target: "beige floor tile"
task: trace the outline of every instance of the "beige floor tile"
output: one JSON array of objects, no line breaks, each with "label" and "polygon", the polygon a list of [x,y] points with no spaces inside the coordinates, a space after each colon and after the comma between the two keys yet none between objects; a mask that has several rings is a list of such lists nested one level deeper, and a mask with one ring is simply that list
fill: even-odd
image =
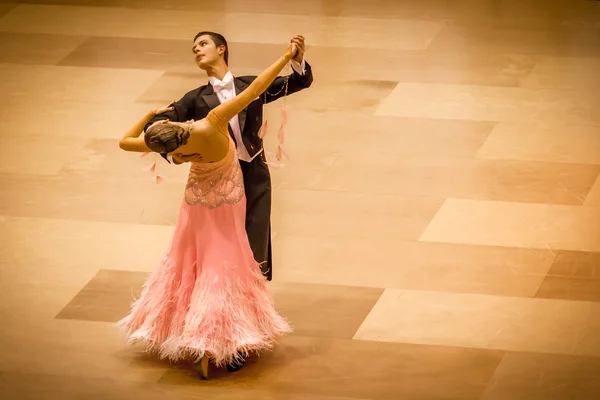
[{"label": "beige floor tile", "polygon": [[[168,180],[158,184],[154,182],[152,176],[140,167],[118,175],[112,175],[100,172],[84,174],[62,174],[57,176],[3,175],[2,177],[7,186],[0,190],[0,196],[3,200],[0,204],[0,210],[6,214],[25,217],[56,218],[80,220],[146,224],[175,226],[183,199],[184,183]],[[120,195],[115,197],[115,192]]]},{"label": "beige floor tile", "polygon": [[[6,155],[0,159],[0,173],[9,174],[27,174],[37,176],[45,176],[57,174],[63,166],[76,157],[76,156],[86,145],[88,141],[85,137],[81,138],[73,136],[63,136],[63,140],[59,140],[56,136],[50,136],[44,133],[27,136],[27,140],[23,140],[22,132],[17,129],[18,122],[12,121],[12,130],[3,132],[3,141],[5,146],[10,150]],[[11,191],[15,188],[10,188]]]},{"label": "beige floor tile", "polygon": [[[494,25],[524,28],[533,26],[544,28],[569,24],[577,22],[594,21],[593,17],[599,14],[596,5],[591,1],[573,3],[568,0],[556,0],[540,9],[538,0],[506,1],[499,3],[495,0],[431,0],[424,2],[417,0],[408,0],[391,3],[387,0],[374,0],[367,4],[359,1],[331,2],[324,3],[319,0],[307,0],[302,3],[282,3],[278,0],[255,0],[252,9],[244,11],[253,13],[276,14],[369,17],[381,19],[398,18],[431,19],[454,19],[470,25]],[[54,4],[138,8],[169,10],[237,12],[248,4],[241,0],[208,0],[200,4],[192,0],[182,0],[175,3],[166,3],[160,0],[129,0],[125,2],[118,0],[37,0],[36,4]]]},{"label": "beige floor tile", "polygon": [[[291,3],[282,3],[277,0],[255,0],[252,9],[243,11],[255,14],[321,15],[328,16],[363,17],[382,19],[391,19],[406,18],[424,20],[443,20],[454,19],[468,26],[494,26],[517,29],[526,29],[530,28],[545,29],[584,23],[593,26],[594,18],[600,14],[593,1],[578,2],[574,3],[568,0],[555,0],[545,8],[540,8],[538,0],[529,0],[517,2],[509,1],[498,3],[494,0],[432,0],[425,2],[414,0],[407,0],[400,3],[391,3],[387,0],[376,0],[367,4],[353,1],[342,3],[338,2],[324,3],[318,0],[306,0],[303,4]],[[204,1],[201,5],[191,0],[182,0],[175,3],[168,3],[158,0],[129,0],[125,2],[116,0],[44,0],[35,4],[51,4],[114,7],[124,7],[133,9],[176,10],[214,12],[239,12],[247,4],[242,0],[230,0],[226,2],[215,0]]]},{"label": "beige floor tile", "polygon": [[67,220],[61,219],[27,218],[11,217],[7,220],[5,230],[9,235],[6,240],[15,269],[13,273],[33,281],[55,283],[60,282],[71,283],[73,277],[78,277],[79,289],[100,269],[106,268],[130,271],[139,271],[148,272],[153,270],[168,247],[173,230],[172,226],[162,226]]},{"label": "beige floor tile", "polygon": [[600,175],[590,190],[587,195],[584,204],[585,206],[596,207],[600,207]]},{"label": "beige floor tile", "polygon": [[[264,140],[264,148],[268,161],[277,162],[274,155],[277,145],[277,131],[281,124],[281,106],[287,107],[288,122],[285,128],[285,141],[284,148],[289,158],[284,158],[286,164],[284,168],[270,167],[273,188],[290,186],[307,189],[326,171],[332,166],[341,153],[343,145],[347,136],[347,128],[366,114],[350,113],[340,113],[340,115],[349,116],[347,120],[343,118],[331,118],[325,113],[293,107],[281,100],[264,106],[264,121],[268,121],[268,132]],[[296,96],[311,96],[310,89],[293,95]]]},{"label": "beige floor tile", "polygon": [[344,236],[299,235],[293,234],[279,234],[274,241],[275,280],[341,285],[472,293],[493,294],[508,296],[530,297],[534,296],[552,263],[555,256],[550,250],[540,250],[403,241],[380,238],[360,238]]},{"label": "beige floor tile", "polygon": [[332,14],[354,16],[366,16],[379,19],[398,18],[425,19],[442,20],[453,17],[457,5],[460,2],[456,0],[447,1],[433,0],[426,2],[411,0],[399,2],[391,2],[387,0],[375,0],[367,3],[359,1],[333,2],[325,4],[326,9],[331,11]]},{"label": "beige floor tile", "polygon": [[[538,58],[534,56],[486,52],[486,50],[462,52],[406,51],[371,50],[368,57],[356,57],[357,49],[329,47],[312,47],[307,50],[306,56],[320,80],[329,79],[354,79],[358,80],[375,79],[398,82],[449,83],[469,85],[517,86],[521,78],[531,71]],[[390,65],[398,66],[390,69]]]},{"label": "beige floor tile", "polygon": [[548,273],[549,276],[574,278],[583,279],[595,279],[600,277],[600,253],[594,252],[560,251],[558,251],[552,266]]},{"label": "beige floor tile", "polygon": [[197,377],[192,378],[198,380],[198,385],[168,385],[149,382],[141,382],[100,378],[76,377],[10,372],[0,376],[0,395],[7,399],[34,400],[58,399],[63,400],[78,400],[84,398],[88,400],[126,400],[142,398],[148,400],[279,400],[283,394],[287,400],[358,400],[354,397],[350,398],[306,395],[290,393],[272,393],[268,387],[255,390],[237,386],[235,379],[229,380],[229,385],[215,386],[212,381],[200,382]]},{"label": "beige floor tile", "polygon": [[60,60],[59,66],[69,66],[122,69],[140,69],[169,70],[189,66],[189,71],[202,72],[196,65],[192,51],[191,37],[187,40],[179,39],[154,39],[119,37],[90,37],[78,47]]},{"label": "beige floor tile", "polygon": [[42,135],[54,137],[63,145],[64,138],[74,137],[87,139],[104,138],[110,138],[114,140],[113,145],[118,148],[118,141],[130,127],[144,116],[149,111],[166,104],[162,103],[133,103],[129,102],[117,104],[112,100],[91,99],[87,102],[80,99],[64,100],[35,97],[20,97],[0,98],[0,132],[18,132],[23,135],[37,136]]},{"label": "beige floor tile", "polygon": [[[410,19],[385,20],[350,17],[316,17],[292,15],[253,14],[206,12],[194,12],[174,10],[155,10],[147,9],[142,12],[134,9],[120,8],[54,6],[34,5],[19,5],[9,12],[0,22],[0,30],[6,32],[48,33],[63,34],[73,32],[83,35],[164,39],[186,39],[191,40],[198,31],[198,26],[203,26],[206,30],[227,31],[228,42],[284,43],[300,31],[316,45],[326,46],[413,50],[424,50],[444,26],[442,22]],[[260,15],[262,23],[256,24],[257,15]],[[360,32],[355,30],[356,25],[364,27]],[[157,17],[161,19],[162,24],[156,24]]]},{"label": "beige floor tile", "polygon": [[0,35],[0,44],[2,51],[0,54],[0,62],[6,63],[23,64],[47,64],[52,65],[57,63],[74,50],[82,43],[86,40],[86,36],[65,35],[28,34],[2,32]]},{"label": "beige floor tile", "polygon": [[8,64],[0,64],[1,84],[3,88],[3,97],[7,99],[18,97],[35,98],[48,100],[75,100],[96,102],[100,101],[109,102],[114,107],[120,103],[129,103],[136,100],[152,83],[161,77],[163,71],[141,70],[130,70],[96,69],[77,67],[43,66]]},{"label": "beige floor tile", "polygon": [[[82,285],[59,283],[43,283],[34,279],[21,279],[7,278],[7,274],[3,270],[1,274],[3,280],[0,311],[0,319],[4,322],[0,329],[0,370],[12,370],[31,360],[45,355],[36,354],[34,347],[44,340],[38,336],[43,336],[47,326],[52,323],[52,319],[56,314],[77,292]],[[53,336],[57,345],[62,340],[68,342],[70,338],[66,336]],[[71,282],[77,280],[82,274],[78,272],[75,277],[71,278]],[[61,357],[58,353],[50,358]],[[53,345],[45,344],[50,347]]]},{"label": "beige floor tile", "polygon": [[[248,364],[230,379],[238,385],[250,389],[266,386],[274,393],[295,393],[317,398],[321,396],[346,396],[358,399],[432,399],[478,399],[502,357],[502,352],[486,350],[427,346],[416,346],[408,344],[370,342],[340,339],[328,339],[313,337],[287,336],[275,350]],[[161,379],[159,383],[205,387],[204,383],[188,373],[169,369]],[[220,379],[208,383],[214,386],[226,386],[229,379]]]},{"label": "beige floor tile", "polygon": [[493,0],[461,0],[454,5],[452,18],[468,26],[481,27],[488,26],[515,30],[540,29],[548,29],[572,26],[576,24],[584,24],[596,22],[600,12],[600,8],[592,1],[575,2],[568,0],[555,0],[545,4],[541,8],[538,0],[501,1]]},{"label": "beige floor tile", "polygon": [[310,96],[301,96],[290,97],[289,103],[295,107],[300,107],[309,109],[320,112],[326,111],[341,111],[355,113],[364,113],[370,115],[374,113],[381,102],[389,95],[396,85],[396,81],[362,80],[357,81],[327,82],[315,87],[315,90],[310,92]]},{"label": "beige floor tile", "polygon": [[380,104],[393,90],[397,82],[371,80],[351,81],[344,81],[337,80],[333,81],[321,81],[317,84],[313,84],[310,88],[287,98],[287,102],[292,109],[301,109],[324,113],[340,111],[354,113],[361,113],[372,115]]},{"label": "beige floor tile", "polygon": [[577,90],[586,90],[592,87],[600,87],[600,78],[593,72],[600,69],[600,59],[596,58],[568,57],[542,57],[539,62],[528,75],[523,77],[521,81],[521,86],[534,89],[554,89]]},{"label": "beige floor tile", "polygon": [[514,351],[600,356],[600,321],[595,317],[600,311],[600,303],[557,300],[530,299],[483,295],[387,289],[383,294],[353,339],[449,346],[457,346]]},{"label": "beige floor tile", "polygon": [[0,329],[3,335],[10,335],[19,331],[21,327],[42,324],[53,318],[81,289],[94,273],[87,268],[83,268],[74,271],[69,268],[60,271],[55,271],[54,276],[50,277],[50,268],[45,268],[43,272],[37,274],[35,268],[40,269],[40,263],[14,262],[3,263],[0,272],[2,279],[0,286],[2,290],[0,296],[2,303],[0,307],[0,313],[5,324]]},{"label": "beige floor tile", "polygon": [[550,205],[468,200],[448,199],[421,236],[420,240],[434,242],[459,243],[545,249],[585,251],[600,251],[600,225],[596,223],[600,218],[599,208]]},{"label": "beige floor tile", "polygon": [[372,238],[417,239],[441,206],[443,199],[435,198],[416,198],[404,196],[377,195],[366,193],[349,193],[329,191],[278,190],[273,193],[272,220],[273,228],[280,233],[287,233],[305,235],[312,235],[318,232],[319,237],[324,238],[332,236]]},{"label": "beige floor tile", "polygon": [[[269,283],[269,290],[272,294],[277,311],[291,322],[295,335],[302,335],[345,338],[351,338],[378,299],[383,289],[372,288],[278,282]],[[134,271],[122,271],[102,269],[83,286],[80,292],[75,295],[55,317],[59,319],[106,322],[114,323],[127,315],[134,300],[138,298],[148,274],[144,272]]]},{"label": "beige floor tile", "polygon": [[[298,32],[302,32],[315,45],[337,47],[355,47],[368,49],[425,50],[441,29],[444,22],[434,21],[404,19],[386,20],[370,18],[344,17],[322,17],[287,15],[273,15],[265,14],[261,16],[262,24],[256,24],[256,15],[240,14],[231,13],[227,15],[225,24],[229,27],[237,27],[228,31],[228,40],[241,42],[246,41],[261,43],[283,43]],[[361,26],[361,30],[356,30],[356,26]]]},{"label": "beige floor tile", "polygon": [[489,159],[502,159],[583,164],[600,165],[600,127],[559,126],[541,123],[499,123],[478,152],[477,157]]},{"label": "beige floor tile", "polygon": [[[447,24],[432,42],[430,48],[437,51],[445,51],[449,49],[456,51],[470,51],[484,49],[495,52],[508,52],[520,54],[532,54],[556,56],[572,56],[595,57],[600,53],[596,45],[598,37],[597,28],[593,19],[587,22],[573,20],[569,22],[556,20],[556,24],[550,24],[546,26],[539,26],[507,16],[515,12],[506,11],[507,17],[495,18],[502,13],[501,8],[493,9],[495,4],[489,2],[483,7],[488,6],[487,14],[492,15],[492,21],[485,17],[481,19],[476,18],[468,18],[467,22],[459,21]],[[465,9],[472,5],[477,7],[473,0]],[[540,12],[539,2],[535,12]],[[517,7],[517,3],[513,2],[512,8]]]},{"label": "beige floor tile", "polygon": [[[317,150],[306,153],[301,153],[296,146],[292,151],[289,159],[283,159],[287,163],[283,168],[275,165],[270,167],[270,171],[273,188],[292,188],[300,190],[309,190],[334,163],[340,155],[339,151],[323,150]],[[274,154],[276,148],[276,144],[265,146],[267,161],[277,163]],[[290,155],[290,146],[288,145],[286,150]],[[310,147],[306,143],[304,147]]]},{"label": "beige floor tile", "polygon": [[[310,153],[324,151],[345,153],[345,158],[354,158],[354,163],[366,168],[373,164],[390,163],[396,160],[425,160],[443,158],[469,158],[474,156],[494,127],[494,123],[474,121],[446,121],[376,116],[348,111],[332,111],[325,113],[288,106],[288,122],[285,147],[294,156],[294,160],[308,160],[314,162]],[[269,121],[270,132],[266,138],[266,147],[276,145],[274,133],[280,123],[280,103],[271,103],[264,108]],[[314,96],[311,88],[294,95],[309,100]]]},{"label": "beige floor tile", "polygon": [[[193,0],[181,0],[176,3],[166,3],[160,0],[128,0],[124,2],[120,0],[37,0],[35,4],[50,4],[119,7],[138,9],[177,10],[223,12],[238,12],[243,9],[246,13],[304,15],[342,16],[353,17],[369,17],[381,19],[400,18],[437,19],[456,18],[458,11],[463,12],[463,0],[430,0],[426,3],[416,0],[408,0],[398,3],[391,3],[387,0],[375,0],[368,4],[358,1],[334,2],[324,2],[320,0],[306,0],[301,3],[292,2],[288,3],[277,0],[254,0],[251,9],[245,9],[247,3],[243,0],[208,0],[199,4]],[[484,16],[478,14],[474,17],[480,17]],[[560,11],[565,11],[563,7]]]},{"label": "beige floor tile", "polygon": [[7,32],[61,34],[71,34],[75,32],[80,35],[106,37],[119,37],[192,40],[200,26],[207,30],[223,30],[224,14],[212,12],[195,12],[171,10],[135,9],[120,7],[89,7],[85,6],[20,4],[14,8],[0,20],[0,31]]},{"label": "beige floor tile", "polygon": [[[125,344],[122,334],[117,328],[106,323],[60,320],[53,320],[31,332],[23,334],[4,344],[2,353],[10,360],[10,372],[49,374],[77,377],[88,377],[118,379],[129,381],[156,382],[166,369],[168,365],[147,361],[142,355]],[[13,351],[6,352],[9,348]]]},{"label": "beige floor tile", "polygon": [[0,17],[2,17],[13,9],[16,5],[17,4],[11,3],[0,3]]},{"label": "beige floor tile", "polygon": [[150,86],[145,92],[140,95],[139,100],[157,102],[168,104],[173,101],[179,100],[188,92],[208,83],[208,79],[205,74],[197,73],[181,74],[183,73],[171,73],[167,72],[159,79]]},{"label": "beige floor tile", "polygon": [[94,321],[115,323],[127,315],[133,302],[140,296],[144,282],[148,278],[148,273],[135,271],[124,271],[101,269],[96,275],[91,278],[76,296],[56,315],[56,319]]},{"label": "beige floor tile", "polygon": [[559,251],[557,257],[549,271],[536,296],[539,298],[546,298],[589,301],[600,302],[600,253]]},{"label": "beige floor tile", "polygon": [[[283,3],[278,0],[255,0],[251,10],[245,12],[272,14],[311,15],[358,17],[370,17],[379,19],[402,18],[416,18],[420,19],[443,18],[452,16],[457,0],[431,0],[425,3],[414,0],[406,0],[399,3],[386,0],[375,0],[368,4],[358,1],[338,1],[324,2],[320,0],[307,0],[302,3]],[[184,0],[171,7],[191,10],[204,9],[238,12],[246,6],[245,0],[230,0],[226,2],[215,0],[207,1],[203,8],[190,0]],[[129,7],[152,4],[152,8],[167,7],[158,0],[150,0],[145,3],[140,0],[134,0],[127,3]]]},{"label": "beige floor tile", "polygon": [[247,8],[248,3],[243,0],[205,0],[201,4],[193,0],[181,0],[175,3],[171,3],[158,0],[44,0],[36,0],[34,4],[49,4],[71,6],[76,5],[80,6],[111,7],[121,7],[131,9],[172,10],[207,12],[237,12],[243,10],[249,13],[265,13],[310,15],[323,13],[324,6],[320,0],[307,0],[303,3],[282,3],[278,0],[255,0],[251,8]]},{"label": "beige floor tile", "polygon": [[600,303],[600,279],[583,279],[549,276],[544,279],[536,296],[538,298],[561,299],[596,302]]},{"label": "beige floor tile", "polygon": [[600,166],[500,160],[491,160],[460,158],[430,158],[408,159],[384,157],[372,157],[359,162],[343,152],[335,165],[320,177],[310,188],[316,190],[346,191],[369,193],[418,196],[449,197],[472,199],[576,205],[581,205],[600,171]]},{"label": "beige floor tile", "polygon": [[498,368],[484,395],[481,400],[560,400],[566,399],[579,400],[586,400],[600,397],[600,381],[597,372],[600,367],[600,360],[596,358],[590,358],[571,356],[522,353],[508,353],[503,359]]},{"label": "beige floor tile", "polygon": [[[307,0],[303,3],[287,2],[281,2],[277,0],[257,0],[250,8],[244,0],[229,0],[225,2],[217,0],[209,0],[207,3],[208,7],[212,7],[216,10],[234,13],[242,12],[252,14],[274,14],[297,15],[324,15],[327,9],[327,5],[320,0]],[[204,10],[207,6],[200,6],[195,2],[188,0],[189,5],[182,5],[186,3],[180,3],[182,7]]]},{"label": "beige floor tile", "polygon": [[600,126],[600,118],[595,111],[600,104],[600,95],[586,91],[537,90],[525,88],[432,84],[401,82],[381,104],[377,111],[377,115],[441,119],[450,119],[509,122],[523,122],[544,121],[549,124],[595,126]]},{"label": "beige floor tile", "polygon": [[140,382],[100,378],[80,377],[55,375],[51,373],[46,375],[39,373],[24,373],[10,372],[0,377],[0,395],[7,399],[34,400],[52,399],[73,400],[84,398],[91,400],[109,399],[114,400],[133,398],[138,396],[149,400],[171,398],[166,397],[160,386],[147,382]]},{"label": "beige floor tile", "polygon": [[[314,95],[311,88],[288,98],[288,123],[286,127],[285,148],[289,157],[284,168],[270,168],[274,187],[285,189],[309,189],[332,167],[344,151],[360,151],[351,137],[355,135],[365,137],[362,141],[367,149],[377,139],[368,139],[373,131],[389,131],[399,128],[407,131],[401,138],[395,138],[398,146],[410,143],[415,147],[415,153],[425,154],[426,140],[432,138],[443,140],[446,145],[452,141],[451,134],[444,133],[441,125],[399,120],[394,118],[379,118],[368,114],[343,111],[332,111],[325,113],[292,105],[290,98],[296,97],[307,104]],[[475,123],[458,124],[447,128],[449,132],[460,132],[466,143],[454,146],[447,151],[451,153],[472,154],[471,149],[481,143],[484,137],[491,128],[489,124]],[[281,106],[285,104],[283,100],[265,106],[265,120],[268,120],[269,132],[265,139],[264,145],[268,160],[274,160],[273,154],[277,144],[276,132],[281,122]],[[420,140],[409,136],[413,132],[419,132],[424,138]],[[429,136],[420,131],[425,129],[433,133]],[[423,150],[417,150],[416,146],[421,146]],[[390,134],[385,136],[389,138],[395,137]]]},{"label": "beige floor tile", "polygon": [[317,336],[334,338],[351,339],[382,293],[384,289],[354,286],[332,285],[319,285],[303,283],[293,283],[279,280],[269,284],[269,290],[272,294],[277,311],[283,316],[289,320],[294,330],[293,335]]},{"label": "beige floor tile", "polygon": [[355,164],[368,168],[375,164],[403,163],[409,161],[418,161],[460,158],[472,158],[486,141],[494,127],[494,123],[467,121],[448,121],[377,116],[368,118],[360,121],[353,118],[349,122],[347,130],[352,129],[360,139],[356,140],[344,139],[342,144],[343,154],[339,162],[346,164]]},{"label": "beige floor tile", "polygon": [[12,262],[0,264],[0,319],[3,323],[0,327],[0,370],[10,370],[21,362],[22,350],[38,340],[36,334],[51,322],[54,317],[77,293],[93,273],[82,269],[70,270],[68,274],[59,274],[54,278],[42,278],[35,270],[46,269],[43,263],[29,264]]}]

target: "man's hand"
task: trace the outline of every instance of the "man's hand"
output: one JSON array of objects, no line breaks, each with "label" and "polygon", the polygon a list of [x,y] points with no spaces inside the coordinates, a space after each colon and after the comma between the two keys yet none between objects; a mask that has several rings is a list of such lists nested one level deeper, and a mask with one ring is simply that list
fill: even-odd
[{"label": "man's hand", "polygon": [[159,115],[166,112],[174,110],[174,107],[170,105],[168,106],[160,107],[154,110],[153,109],[153,113],[156,115]]},{"label": "man's hand", "polygon": [[296,56],[292,59],[297,62],[300,63],[302,62],[304,58],[305,48],[305,41],[304,37],[300,35],[297,35],[292,38],[290,42],[296,44],[297,50]]}]

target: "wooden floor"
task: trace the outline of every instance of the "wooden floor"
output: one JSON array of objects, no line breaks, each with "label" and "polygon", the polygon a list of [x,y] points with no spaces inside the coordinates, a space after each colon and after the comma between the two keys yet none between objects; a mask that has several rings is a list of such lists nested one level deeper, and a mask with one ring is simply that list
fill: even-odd
[{"label": "wooden floor", "polygon": [[[600,399],[600,2],[581,0],[143,0],[0,1],[0,135],[4,152],[0,158],[0,398],[7,400],[84,399],[371,400],[390,399],[574,400]],[[113,325],[125,312],[167,247],[183,194],[187,168],[159,164],[167,182],[157,186],[143,169],[150,161],[118,150],[117,138],[147,110],[179,98],[208,79],[195,65],[190,50],[194,33],[208,29],[223,33],[230,42],[231,64],[234,74],[257,74],[280,55],[291,35],[304,33],[315,78],[312,88],[288,98],[289,119],[287,149],[292,159],[286,169],[273,169],[274,280],[270,285],[278,309],[296,328],[275,350],[234,374],[216,370],[213,380],[199,381],[189,369],[153,361],[123,343],[123,336]],[[281,101],[265,108],[272,128],[265,147],[273,154]]]}]

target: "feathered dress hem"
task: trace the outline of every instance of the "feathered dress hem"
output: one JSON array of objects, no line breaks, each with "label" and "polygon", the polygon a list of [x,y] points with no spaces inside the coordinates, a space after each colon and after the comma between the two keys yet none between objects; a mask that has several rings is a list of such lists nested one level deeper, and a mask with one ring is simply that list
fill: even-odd
[{"label": "feathered dress hem", "polygon": [[271,298],[267,291],[265,279],[257,263],[253,268],[243,269],[226,263],[219,269],[205,267],[192,288],[182,283],[191,281],[172,272],[179,269],[169,256],[164,256],[160,266],[146,281],[141,296],[132,305],[130,314],[114,324],[125,332],[127,344],[141,346],[146,353],[171,362],[191,361],[198,362],[206,354],[217,367],[230,364],[250,354],[272,349],[277,344],[275,337],[293,332],[288,321],[276,312]]}]

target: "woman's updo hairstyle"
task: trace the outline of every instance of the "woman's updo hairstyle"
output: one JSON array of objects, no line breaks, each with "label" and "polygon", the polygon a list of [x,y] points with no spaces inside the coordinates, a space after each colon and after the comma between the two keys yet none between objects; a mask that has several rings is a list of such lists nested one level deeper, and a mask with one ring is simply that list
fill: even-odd
[{"label": "woman's updo hairstyle", "polygon": [[151,150],[160,154],[163,158],[167,159],[167,154],[172,152],[181,146],[186,144],[190,135],[188,131],[181,127],[167,122],[165,123],[156,124],[148,128],[144,136],[144,140],[147,147]]}]

